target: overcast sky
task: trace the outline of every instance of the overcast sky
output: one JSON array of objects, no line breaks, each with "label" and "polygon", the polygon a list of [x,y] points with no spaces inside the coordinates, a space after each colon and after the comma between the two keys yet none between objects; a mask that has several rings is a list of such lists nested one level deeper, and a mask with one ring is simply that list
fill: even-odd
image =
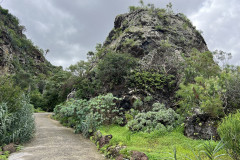
[{"label": "overcast sky", "polygon": [[[21,24],[25,26],[27,30],[25,34],[34,42],[34,44],[45,50],[48,49],[50,50],[46,57],[54,65],[60,65],[65,68],[72,64],[73,64],[80,60],[85,60],[88,51],[94,51],[97,43],[103,43],[114,24],[114,20],[117,15],[128,12],[128,6],[133,5],[138,5],[139,0],[56,0],[0,0],[2,7],[8,9],[11,13],[19,18]],[[163,8],[170,2],[172,2],[174,11],[177,12],[181,12],[187,15],[199,30],[203,31],[203,35],[208,45],[208,48],[212,51],[217,49],[232,53],[233,57],[231,61],[232,64],[240,65],[240,0],[152,0],[145,0],[144,3],[153,3],[157,7]]]}]

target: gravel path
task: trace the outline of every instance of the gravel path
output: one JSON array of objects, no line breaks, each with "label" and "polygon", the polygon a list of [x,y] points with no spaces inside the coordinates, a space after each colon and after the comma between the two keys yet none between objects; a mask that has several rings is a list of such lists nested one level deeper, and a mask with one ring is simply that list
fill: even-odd
[{"label": "gravel path", "polygon": [[53,120],[49,118],[51,114],[49,113],[37,113],[33,115],[35,115],[36,127],[36,132],[35,136],[31,142],[25,145],[23,149],[19,152],[12,154],[9,158],[9,160],[105,160],[104,156],[97,152],[96,146],[89,140],[85,139],[85,138],[78,134],[74,134],[73,130],[69,128],[64,127],[57,121]]}]

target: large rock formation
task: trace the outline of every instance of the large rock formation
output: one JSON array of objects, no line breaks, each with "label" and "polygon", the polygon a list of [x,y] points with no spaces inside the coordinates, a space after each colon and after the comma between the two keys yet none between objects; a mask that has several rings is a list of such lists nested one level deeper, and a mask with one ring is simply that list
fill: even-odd
[{"label": "large rock formation", "polygon": [[114,29],[111,31],[104,44],[104,46],[112,49],[119,52],[124,53],[129,53],[135,57],[140,58],[142,66],[146,69],[155,68],[153,69],[163,70],[169,73],[175,73],[178,68],[177,63],[182,60],[182,54],[187,57],[194,47],[201,52],[207,51],[208,49],[206,44],[203,38],[200,33],[183,14],[174,14],[170,12],[163,9],[139,9],[128,13],[117,16],[114,23]]},{"label": "large rock formation", "polygon": [[124,90],[122,86],[111,92],[118,96],[123,95],[125,104],[129,106],[133,105],[129,103],[135,102],[133,98],[150,95],[161,102],[166,104],[166,106],[172,106],[169,103],[173,102],[174,93],[178,87],[178,85],[181,81],[184,58],[189,56],[193,49],[196,49],[201,52],[209,51],[208,50],[206,43],[198,30],[194,27],[189,19],[184,15],[180,13],[176,14],[170,11],[163,9],[154,9],[148,8],[141,9],[141,8],[129,13],[123,14],[116,17],[113,30],[109,34],[103,46],[108,49],[112,50],[119,53],[128,53],[139,59],[140,69],[142,71],[147,71],[164,74],[165,75],[173,75],[175,83],[172,91],[167,92],[155,92],[150,94],[142,89],[129,87]]}]

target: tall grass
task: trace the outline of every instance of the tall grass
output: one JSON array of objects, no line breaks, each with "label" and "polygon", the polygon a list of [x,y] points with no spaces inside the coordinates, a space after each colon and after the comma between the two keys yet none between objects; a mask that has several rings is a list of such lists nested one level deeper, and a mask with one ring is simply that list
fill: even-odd
[{"label": "tall grass", "polygon": [[230,114],[222,120],[223,121],[219,124],[218,131],[218,132],[220,136],[224,141],[226,143],[226,147],[228,148],[230,153],[232,154],[234,159],[239,160],[240,158],[240,113],[238,110],[238,112],[234,114]]},{"label": "tall grass", "polygon": [[13,112],[10,112],[8,108],[9,108],[7,103],[1,103],[0,106],[0,146],[4,144],[7,144],[13,142],[19,144],[19,143],[23,143],[27,141],[32,137],[34,130],[35,126],[33,116],[33,106],[29,103],[29,99],[26,96],[22,95],[19,109]]}]

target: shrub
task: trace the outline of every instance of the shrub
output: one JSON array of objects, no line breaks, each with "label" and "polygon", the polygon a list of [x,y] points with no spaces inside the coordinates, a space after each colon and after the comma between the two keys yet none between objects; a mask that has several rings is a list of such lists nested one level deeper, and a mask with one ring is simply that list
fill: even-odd
[{"label": "shrub", "polygon": [[30,101],[32,105],[33,103],[34,107],[35,108],[39,108],[40,109],[44,108],[45,102],[45,101],[42,94],[37,90],[35,90],[31,92],[30,95]]},{"label": "shrub", "polygon": [[196,77],[195,80],[196,81],[194,84],[190,84],[184,85],[185,84],[180,84],[180,88],[177,92],[177,97],[178,95],[181,99],[179,102],[181,112],[187,114],[185,113],[191,114],[191,110],[192,112],[194,108],[199,108],[205,113],[209,114],[212,118],[222,117],[224,113],[223,110],[223,105],[222,96],[225,91],[223,87],[223,83],[222,79],[218,78],[218,77],[206,79],[202,77]]},{"label": "shrub", "polygon": [[237,114],[230,114],[226,117],[223,120],[219,125],[218,128],[218,132],[220,136],[226,144],[226,147],[232,151],[235,159],[238,159],[240,155],[240,112],[235,113]]},{"label": "shrub", "polygon": [[176,121],[180,118],[178,114],[172,109],[171,108],[167,109],[166,109],[164,105],[159,103],[154,103],[153,106],[153,111],[151,111],[144,113],[138,113],[133,120],[129,121],[127,125],[128,125],[128,128],[132,131],[140,131],[151,132],[155,130],[168,131],[174,129],[172,128],[176,126]]},{"label": "shrub", "polygon": [[138,109],[139,110],[143,105],[143,101],[142,103],[141,99],[136,99],[133,104],[134,109]]},{"label": "shrub", "polygon": [[101,124],[115,124],[113,123],[121,124],[123,120],[123,114],[122,114],[120,109],[117,107],[115,102],[119,99],[115,97],[110,93],[106,95],[101,95],[97,97],[90,99],[89,101],[80,99],[81,100],[71,100],[63,104],[59,105],[55,107],[54,112],[56,116],[60,121],[62,123],[75,128],[75,132],[78,133],[78,132],[83,133],[84,137],[88,137],[93,133],[94,133]]},{"label": "shrub", "polygon": [[173,75],[168,75],[155,72],[143,71],[134,71],[129,78],[129,85],[132,87],[136,87],[150,92],[153,93],[157,91],[162,91],[160,92],[168,93],[174,89],[175,82],[174,77]]},{"label": "shrub", "polygon": [[210,52],[209,51],[201,53],[201,52],[196,49],[193,49],[189,56],[190,57],[184,57],[184,69],[184,76],[185,84],[194,82],[194,78],[198,76],[201,76],[205,78],[209,78],[213,76],[217,76],[220,72],[220,69],[218,65],[214,62],[213,58],[213,54]]},{"label": "shrub", "polygon": [[8,104],[8,110],[9,112],[13,112],[20,108],[21,106],[21,98],[20,98],[23,93],[19,87],[15,86],[14,85],[13,81],[11,77],[4,76],[0,76],[0,103],[4,103],[4,102]]},{"label": "shrub", "polygon": [[233,113],[238,109],[240,109],[240,75],[239,71],[232,71],[230,75],[228,80],[226,82],[226,92],[227,106],[225,109],[226,112],[229,113]]},{"label": "shrub", "polygon": [[31,139],[34,131],[34,127],[33,110],[33,106],[29,103],[29,99],[27,97],[23,96],[21,98],[20,108],[15,111],[16,112],[10,112],[6,103],[1,103],[0,106],[0,144],[8,144],[12,142],[17,143],[21,143],[26,142]]},{"label": "shrub", "polygon": [[113,53],[107,53],[103,59],[99,62],[97,68],[98,68],[97,72],[97,76],[101,81],[103,84],[114,85],[123,83],[125,81],[125,77],[129,75],[131,69],[135,67],[136,63],[136,60],[131,56],[127,54]]}]

